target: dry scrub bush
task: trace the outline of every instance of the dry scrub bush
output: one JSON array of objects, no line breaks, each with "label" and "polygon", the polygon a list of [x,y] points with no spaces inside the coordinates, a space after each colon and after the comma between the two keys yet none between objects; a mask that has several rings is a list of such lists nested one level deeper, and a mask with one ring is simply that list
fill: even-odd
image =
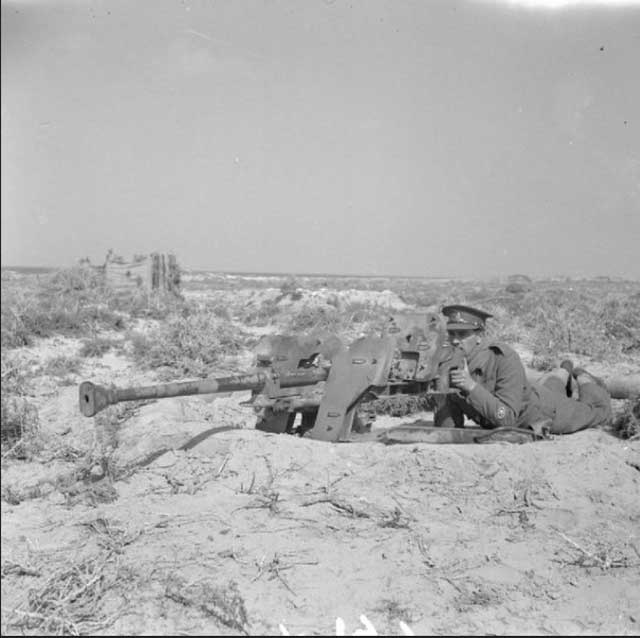
[{"label": "dry scrub bush", "polygon": [[627,400],[624,405],[622,412],[615,417],[613,423],[613,430],[619,436],[624,439],[636,438],[640,437],[640,396],[636,396],[635,398]]},{"label": "dry scrub bush", "polygon": [[389,317],[395,313],[395,311],[377,306],[372,304],[354,302],[347,305],[345,311],[346,318],[343,322],[342,330],[345,337],[349,337],[365,335],[381,335],[388,327]]},{"label": "dry scrub bush", "polygon": [[453,282],[412,282],[406,280],[399,285],[390,284],[388,288],[397,293],[402,300],[408,304],[419,307],[443,306],[447,303],[464,303],[460,299],[466,299],[469,286],[461,283]]},{"label": "dry scrub bush", "polygon": [[540,287],[526,294],[488,301],[481,307],[494,315],[494,319],[488,322],[488,331],[491,336],[510,342],[519,342],[531,348],[535,359],[542,366],[549,364],[561,353],[571,353],[612,361],[619,359],[621,355],[637,352],[640,347],[640,293],[612,287],[604,290],[586,283],[582,286],[569,287],[557,284]]},{"label": "dry scrub bush", "polygon": [[218,318],[227,321],[232,321],[232,315],[230,309],[225,305],[221,303],[215,303],[206,305],[206,311]]},{"label": "dry scrub bush", "polygon": [[231,580],[226,586],[214,585],[206,581],[193,583],[188,583],[179,576],[172,574],[166,584],[165,597],[179,604],[197,609],[201,612],[211,617],[224,626],[234,631],[237,635],[249,635],[249,622],[244,601],[235,582]]},{"label": "dry scrub bush", "polygon": [[161,291],[155,292],[149,292],[143,289],[133,289],[135,290],[118,292],[112,290],[107,303],[114,311],[134,318],[138,317],[161,320],[177,313],[185,312],[186,303],[182,296],[174,292]]},{"label": "dry scrub bush", "polygon": [[65,563],[52,572],[41,586],[32,588],[28,592],[26,609],[18,608],[12,611],[6,626],[43,635],[90,635],[112,623],[118,615],[110,618],[105,615],[103,608],[105,595],[116,586],[122,587],[121,579],[122,573],[112,551],[106,551],[69,564]]},{"label": "dry scrub bush", "polygon": [[284,332],[294,334],[310,334],[320,332],[328,332],[348,340],[355,338],[359,334],[380,334],[388,315],[388,311],[372,304],[361,302],[353,302],[340,308],[330,304],[314,306],[305,306],[284,319]]},{"label": "dry scrub bush", "polygon": [[39,439],[39,421],[37,409],[23,397],[7,396],[3,394],[0,401],[1,405],[1,428],[2,458],[10,457],[24,459],[31,458],[41,447]]},{"label": "dry scrub bush", "polygon": [[[79,501],[94,505],[115,500],[118,496],[111,482],[119,478],[119,470],[112,462],[112,454],[117,445],[117,438],[113,433],[123,419],[125,410],[110,409],[111,415],[99,414],[96,418],[96,423],[100,418],[100,427],[82,437],[68,437],[36,430],[29,436],[23,433],[22,438],[10,456],[21,460],[29,460],[46,465],[52,463],[51,470],[41,475],[36,475],[34,479],[14,481],[3,480],[1,496],[6,502],[17,504],[23,501],[43,497],[55,491],[63,495],[69,505]],[[9,455],[3,453],[3,460]]]},{"label": "dry scrub bush", "polygon": [[281,316],[282,310],[276,301],[272,299],[266,299],[257,307],[248,307],[238,313],[238,319],[243,323],[250,326],[267,326],[277,323],[277,319]]},{"label": "dry scrub bush", "polygon": [[238,354],[244,342],[244,338],[232,324],[207,313],[201,312],[184,317],[172,316],[164,323],[146,335],[134,333],[132,339],[134,357],[138,364],[146,368],[168,368],[182,375],[205,377],[211,374],[211,368],[222,361],[225,357]]},{"label": "dry scrub bush", "polygon": [[107,285],[101,273],[87,266],[76,266],[36,279],[2,280],[2,346],[11,348],[31,344],[34,337],[48,337],[58,334],[70,336],[94,336],[98,329],[123,330],[128,316],[162,318],[179,310],[184,304],[182,298],[172,293],[150,294],[142,290],[116,292]]},{"label": "dry scrub bush", "polygon": [[35,374],[63,378],[69,378],[69,375],[80,373],[81,359],[76,356],[59,355],[51,358],[44,364],[39,367]]},{"label": "dry scrub bush", "polygon": [[118,328],[122,319],[111,311],[105,304],[106,291],[102,281],[92,269],[76,267],[71,269],[57,272],[38,281],[34,287],[25,289],[15,284],[5,286],[3,281],[2,328],[2,346],[7,347],[15,347],[32,344],[34,337],[48,337],[55,334],[76,335],[86,333],[93,325],[105,325]]},{"label": "dry scrub bush", "polygon": [[31,344],[32,339],[32,333],[29,319],[34,302],[30,292],[16,287],[2,281],[2,294],[0,336],[2,348],[13,348]]},{"label": "dry scrub bush", "polygon": [[291,315],[286,322],[285,332],[296,334],[310,333],[320,331],[327,331],[339,333],[342,323],[342,317],[335,307],[331,306],[303,306],[300,310]]},{"label": "dry scrub bush", "polygon": [[288,276],[282,283],[280,287],[280,295],[277,301],[283,298],[288,296],[293,301],[299,300],[302,296],[302,292],[300,290],[301,286],[296,278],[292,276]]},{"label": "dry scrub bush", "polygon": [[39,434],[39,424],[38,411],[25,396],[27,379],[24,373],[7,362],[3,355],[1,364],[2,374],[1,380],[0,415],[0,430],[3,461],[7,457],[26,459],[30,458],[40,450],[42,446]]},{"label": "dry scrub bush", "polygon": [[79,351],[79,357],[99,357],[114,348],[120,347],[122,345],[119,340],[103,337],[95,336],[85,340]]}]

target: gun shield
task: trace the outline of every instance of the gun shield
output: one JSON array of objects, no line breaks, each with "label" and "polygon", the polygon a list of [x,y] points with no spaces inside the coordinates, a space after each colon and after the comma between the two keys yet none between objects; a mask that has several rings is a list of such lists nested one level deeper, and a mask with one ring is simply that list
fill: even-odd
[{"label": "gun shield", "polygon": [[320,404],[314,426],[307,435],[311,438],[328,441],[340,441],[350,432],[358,402],[370,388],[384,386],[387,381],[395,346],[394,339],[390,337],[364,337],[355,341],[348,349],[344,349],[335,357],[326,383],[325,394]]}]

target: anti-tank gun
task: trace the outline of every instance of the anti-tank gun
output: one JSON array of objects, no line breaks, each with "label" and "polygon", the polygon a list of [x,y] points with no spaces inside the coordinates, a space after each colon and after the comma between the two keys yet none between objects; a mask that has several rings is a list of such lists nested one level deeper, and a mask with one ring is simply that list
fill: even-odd
[{"label": "anti-tank gun", "polygon": [[121,402],[193,395],[251,391],[251,398],[243,404],[252,407],[256,414],[256,428],[268,432],[298,434],[321,440],[336,441],[347,439],[353,430],[358,431],[361,426],[357,411],[360,404],[382,396],[427,394],[441,396],[451,391],[448,386],[449,370],[460,363],[458,351],[448,345],[443,320],[438,314],[393,315],[380,335],[360,337],[347,346],[334,336],[271,336],[263,338],[256,347],[254,367],[245,374],[128,388],[104,387],[85,381],[79,387],[80,410],[86,416],[93,416],[108,406]]}]

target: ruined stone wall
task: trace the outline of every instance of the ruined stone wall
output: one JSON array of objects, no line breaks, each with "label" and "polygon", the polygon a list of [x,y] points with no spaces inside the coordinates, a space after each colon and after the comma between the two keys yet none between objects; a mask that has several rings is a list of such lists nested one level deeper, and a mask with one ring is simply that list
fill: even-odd
[{"label": "ruined stone wall", "polygon": [[180,283],[180,277],[179,268],[175,256],[170,254],[153,253],[149,255],[137,256],[132,261],[126,261],[120,257],[109,255],[105,261],[104,270],[106,283],[115,290],[123,290],[140,288],[148,292],[165,290],[166,291],[178,291]]}]

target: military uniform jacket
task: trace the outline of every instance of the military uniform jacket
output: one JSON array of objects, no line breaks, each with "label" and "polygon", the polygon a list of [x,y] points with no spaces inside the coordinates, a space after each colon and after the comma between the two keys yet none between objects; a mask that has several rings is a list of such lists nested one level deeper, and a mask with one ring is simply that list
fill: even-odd
[{"label": "military uniform jacket", "polygon": [[483,427],[522,426],[529,425],[546,417],[545,409],[537,388],[532,387],[526,377],[526,373],[518,355],[510,346],[502,343],[485,340],[470,353],[467,360],[470,373],[476,384],[473,390],[465,395],[448,395],[446,402],[435,414],[435,425],[462,427],[465,415]]}]

